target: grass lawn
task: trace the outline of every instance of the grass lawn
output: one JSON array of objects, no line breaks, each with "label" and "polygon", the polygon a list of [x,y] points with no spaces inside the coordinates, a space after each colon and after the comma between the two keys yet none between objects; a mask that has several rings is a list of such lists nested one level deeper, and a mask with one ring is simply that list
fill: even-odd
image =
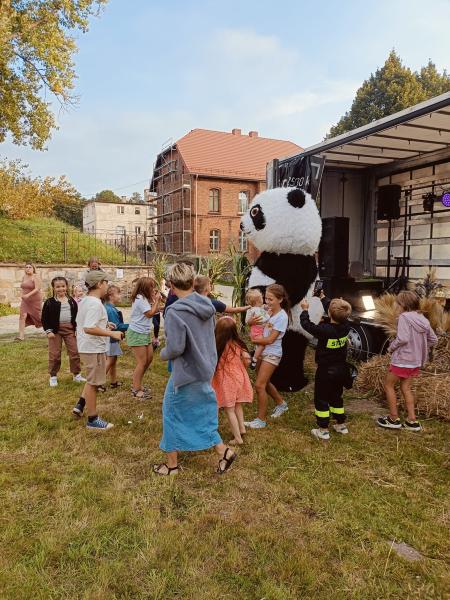
[{"label": "grass lawn", "polygon": [[[172,479],[150,475],[151,464],[160,460],[161,404],[167,367],[157,359],[147,379],[153,389],[154,399],[143,403],[131,398],[128,391],[132,361],[129,353],[120,361],[120,371],[127,385],[118,392],[102,394],[99,414],[115,422],[113,431],[99,435],[88,431],[69,415],[80,388],[71,382],[65,359],[58,388],[48,388],[46,340],[35,338],[20,344],[1,342],[2,398],[0,405],[0,541],[0,597],[5,600],[93,599],[211,600],[388,599],[446,599],[449,588],[448,554],[448,424],[429,419],[422,434],[383,431],[374,426],[373,416],[361,410],[361,402],[348,399],[350,434],[322,444],[309,436],[313,420],[311,391],[291,396],[289,413],[263,431],[250,432],[233,469],[221,478],[212,474],[216,459],[212,451],[182,456],[183,473]],[[393,540],[411,545],[424,556],[418,562],[407,562],[390,547]],[[227,440],[230,434],[221,416],[221,431]]]}]

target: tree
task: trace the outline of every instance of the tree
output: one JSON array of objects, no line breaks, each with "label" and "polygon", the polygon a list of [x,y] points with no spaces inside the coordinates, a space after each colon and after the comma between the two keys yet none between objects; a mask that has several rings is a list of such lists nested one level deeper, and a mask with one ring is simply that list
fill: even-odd
[{"label": "tree", "polygon": [[130,202],[135,203],[143,203],[144,201],[141,194],[138,192],[133,192],[133,193],[130,199]]},{"label": "tree", "polygon": [[98,193],[97,193],[95,197],[95,201],[98,202],[121,203],[122,201],[123,200],[112,191],[110,190],[104,190]]},{"label": "tree", "polygon": [[420,72],[413,72],[402,64],[400,57],[392,50],[383,66],[367,79],[358,90],[350,110],[339,121],[335,126],[331,128],[327,138],[334,137],[341,134],[414,105],[427,99],[450,90],[450,78],[444,70],[441,75],[430,60],[427,66],[422,68]]},{"label": "tree", "polygon": [[71,197],[58,197],[55,201],[53,209],[53,214],[59,219],[79,229],[82,229],[83,223],[83,209],[85,202],[78,193],[77,196]]},{"label": "tree", "polygon": [[108,0],[0,0],[0,143],[10,133],[15,144],[29,144],[35,149],[43,149],[45,142],[51,137],[51,130],[56,127],[55,119],[45,95],[50,91],[62,107],[67,107],[76,103],[77,99],[73,93],[75,73],[72,57],[77,49],[75,38],[70,32],[79,30],[83,32],[87,31],[90,16],[98,14],[101,7]]}]

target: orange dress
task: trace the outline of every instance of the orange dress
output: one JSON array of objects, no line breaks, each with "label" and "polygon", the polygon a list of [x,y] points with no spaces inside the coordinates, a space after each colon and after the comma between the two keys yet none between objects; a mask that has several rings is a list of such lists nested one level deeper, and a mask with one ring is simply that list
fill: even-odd
[{"label": "orange dress", "polygon": [[253,389],[245,366],[242,360],[242,355],[245,351],[239,346],[233,342],[229,342],[226,347],[221,357],[215,372],[212,382],[212,386],[215,391],[219,408],[226,407],[234,407],[236,403],[249,403],[253,401]]}]

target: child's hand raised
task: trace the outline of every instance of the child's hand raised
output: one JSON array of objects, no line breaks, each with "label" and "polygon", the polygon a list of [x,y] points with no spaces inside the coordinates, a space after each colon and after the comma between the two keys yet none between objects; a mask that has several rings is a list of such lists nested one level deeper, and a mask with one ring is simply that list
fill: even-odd
[{"label": "child's hand raised", "polygon": [[309,308],[309,304],[305,297],[300,303],[302,310],[308,310]]}]

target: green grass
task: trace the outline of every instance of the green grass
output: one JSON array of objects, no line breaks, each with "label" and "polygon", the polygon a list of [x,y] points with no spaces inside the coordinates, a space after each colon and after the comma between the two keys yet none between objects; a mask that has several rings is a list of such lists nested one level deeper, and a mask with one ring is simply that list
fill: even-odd
[{"label": "green grass", "polygon": [[7,304],[0,304],[0,317],[16,314],[19,314],[20,311],[19,308],[14,308]]},{"label": "green grass", "polygon": [[[0,218],[0,262],[16,261],[29,261],[41,263],[56,263],[60,262],[75,263],[86,263],[90,256],[95,255],[105,264],[121,264],[125,263],[123,253],[111,245],[105,243],[55,218],[39,218],[19,220]],[[129,255],[126,262],[130,264],[138,264],[137,260]],[[63,250],[66,243],[66,252]]]},{"label": "green grass", "polygon": [[[289,412],[265,431],[250,432],[232,470],[220,479],[212,473],[216,461],[212,451],[182,455],[183,473],[172,479],[150,475],[152,462],[160,461],[161,405],[167,367],[156,359],[147,378],[153,389],[153,400],[141,404],[129,396],[132,361],[128,352],[120,362],[120,373],[127,385],[117,392],[100,395],[99,414],[114,421],[116,429],[102,435],[87,432],[82,424],[71,419],[70,412],[80,388],[71,382],[65,359],[58,388],[48,388],[46,341],[37,337],[20,344],[1,342],[2,398],[0,405],[0,597],[5,600],[93,599],[211,600],[388,599],[444,599],[448,591],[448,424],[427,419],[423,434],[377,430],[370,414],[360,412],[362,401],[348,400],[350,436],[334,437],[328,445],[315,441],[308,432],[313,424],[312,391],[291,396]],[[423,554],[423,559],[411,564],[390,550],[390,540],[407,542]],[[221,430],[226,440],[230,434],[221,416]]]}]

